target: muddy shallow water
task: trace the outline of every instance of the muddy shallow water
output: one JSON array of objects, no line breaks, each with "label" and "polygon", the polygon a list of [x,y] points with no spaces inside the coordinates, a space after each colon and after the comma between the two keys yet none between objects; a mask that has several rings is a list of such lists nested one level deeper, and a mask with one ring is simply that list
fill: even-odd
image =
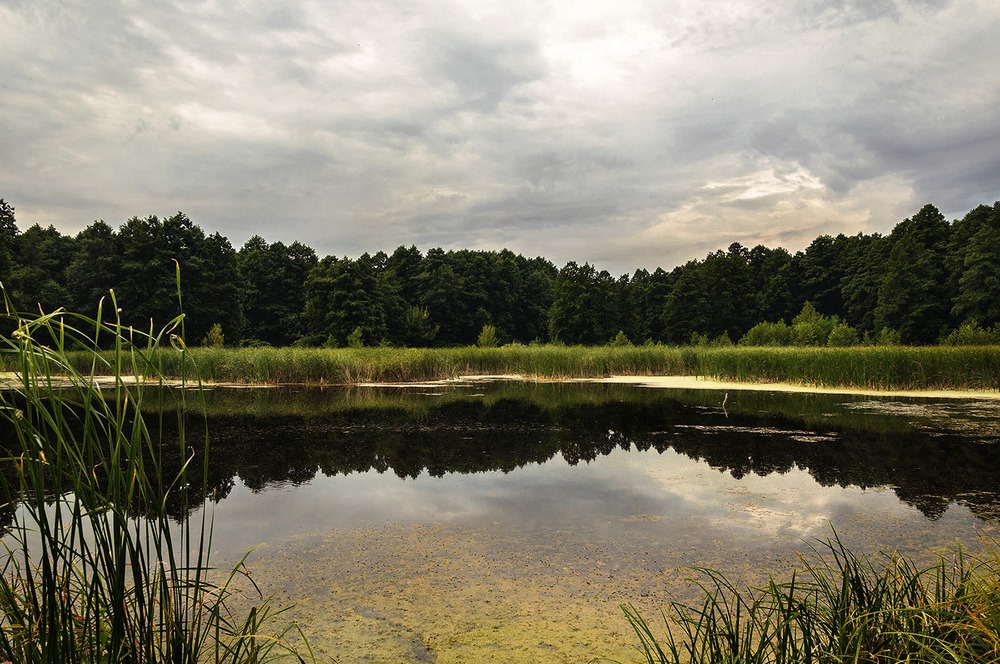
[{"label": "muddy shallow water", "polygon": [[695,600],[692,566],[716,567],[748,583],[788,574],[796,565],[795,551],[805,551],[835,530],[849,546],[869,551],[896,548],[926,561],[960,541],[972,547],[999,512],[1000,448],[995,432],[1000,403],[980,400],[949,401],[856,395],[789,395],[649,389],[616,385],[547,385],[480,383],[443,387],[385,388],[347,392],[273,391],[263,395],[215,395],[210,419],[221,499],[214,507],[217,562],[258,546],[249,559],[254,578],[280,604],[296,604],[285,616],[299,622],[322,661],[363,662],[581,662],[600,657],[639,662],[635,639],[619,607],[631,602],[652,619],[672,599]]}]

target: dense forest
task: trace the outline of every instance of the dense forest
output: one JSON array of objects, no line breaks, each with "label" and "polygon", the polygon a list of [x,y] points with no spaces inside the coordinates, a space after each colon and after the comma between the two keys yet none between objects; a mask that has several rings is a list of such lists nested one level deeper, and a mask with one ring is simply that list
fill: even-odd
[{"label": "dense forest", "polygon": [[1000,202],[978,207],[951,223],[931,204],[896,225],[890,234],[820,235],[802,252],[736,243],[672,269],[640,270],[616,277],[587,263],[570,262],[561,268],[542,257],[528,258],[509,251],[449,251],[399,246],[394,252],[319,258],[313,249],[299,242],[270,242],[256,235],[237,250],[219,233],[207,234],[184,214],[130,219],[117,229],[99,220],[72,237],[36,224],[21,232],[11,205],[0,198],[0,279],[17,311],[66,309],[93,313],[112,288],[124,322],[144,329],[167,322],[179,312],[175,270],[180,266],[188,340],[235,345],[365,345],[450,346],[476,343],[552,341],[573,344],[635,343],[750,343],[756,345],[885,343],[932,344],[944,341],[1000,341]]}]

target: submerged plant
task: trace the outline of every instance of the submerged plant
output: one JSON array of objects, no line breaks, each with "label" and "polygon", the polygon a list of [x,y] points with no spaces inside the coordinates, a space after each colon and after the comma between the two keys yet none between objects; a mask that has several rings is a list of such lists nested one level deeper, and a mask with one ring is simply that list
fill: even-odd
[{"label": "submerged plant", "polygon": [[783,583],[771,579],[761,588],[739,587],[718,571],[699,568],[702,603],[694,606],[675,601],[663,615],[665,629],[661,637],[632,605],[621,606],[640,641],[640,650],[649,664],[748,663],[772,664],[795,663],[1000,662],[1000,560],[995,541],[984,539],[989,556],[972,563],[959,547],[952,558],[941,558],[933,565],[923,568],[895,552],[876,558],[853,553],[835,536],[809,555],[799,555],[804,569]]},{"label": "submerged plant", "polygon": [[[184,356],[183,317],[172,320],[160,331],[141,332],[122,326],[113,312],[108,323],[100,307],[95,318],[62,311],[31,316],[17,314],[6,299],[7,313],[3,320],[14,332],[0,337],[2,352],[10,356],[16,369],[0,388],[0,428],[4,442],[0,454],[0,515],[4,522],[0,563],[0,662],[169,662],[183,664],[206,662],[260,662],[286,655],[302,661],[288,641],[295,628],[267,632],[269,621],[278,613],[245,571],[245,557],[228,573],[210,566],[211,526],[208,509],[193,517],[197,495],[212,494],[207,478],[208,437],[187,432],[183,408],[176,410],[177,434],[165,434],[163,415],[152,415],[163,392],[162,374],[157,363],[161,349]],[[89,354],[89,367],[82,371],[66,360],[70,348]],[[186,378],[180,387],[180,400],[188,398]],[[237,606],[254,605],[242,613]]]}]

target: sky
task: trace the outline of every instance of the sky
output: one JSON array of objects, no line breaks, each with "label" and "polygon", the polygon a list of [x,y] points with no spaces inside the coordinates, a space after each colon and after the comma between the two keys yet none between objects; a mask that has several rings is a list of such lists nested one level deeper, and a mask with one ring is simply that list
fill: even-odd
[{"label": "sky", "polygon": [[255,233],[270,241],[303,241],[322,255],[354,256],[403,246],[512,250],[562,264],[585,261],[615,274],[676,265],[735,243],[802,250],[819,234],[883,233],[930,202],[952,220],[1000,198],[1000,7],[996,0],[433,0],[144,1],[140,0],[0,0],[0,196],[15,207],[20,229],[39,223],[72,235],[99,218],[116,227],[131,217],[183,212],[206,231],[225,234],[237,249]]}]

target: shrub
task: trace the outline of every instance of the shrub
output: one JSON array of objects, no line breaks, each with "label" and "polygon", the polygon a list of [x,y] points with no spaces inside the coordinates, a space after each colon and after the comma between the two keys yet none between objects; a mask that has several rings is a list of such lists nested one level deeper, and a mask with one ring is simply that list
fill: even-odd
[{"label": "shrub", "polygon": [[202,340],[201,345],[205,347],[220,348],[224,346],[225,337],[220,323],[216,323],[215,322]]},{"label": "shrub", "polygon": [[499,344],[495,326],[488,324],[484,324],[477,338],[477,346],[483,348],[496,348]]},{"label": "shrub", "polygon": [[773,346],[788,346],[791,340],[791,328],[782,320],[776,323],[770,322],[763,322],[759,323],[753,327],[739,340],[738,344],[742,346],[756,346],[760,347]]},{"label": "shrub", "polygon": [[791,344],[801,346],[815,346],[826,345],[832,330],[838,321],[835,317],[833,318],[822,315],[815,308],[811,302],[806,302],[798,315],[793,319],[790,340]]},{"label": "shrub", "polygon": [[614,347],[632,347],[633,345],[628,337],[623,330],[619,330],[616,336],[609,341],[609,346]]},{"label": "shrub", "polygon": [[706,347],[710,345],[710,341],[709,337],[705,334],[698,332],[693,332],[691,336],[690,343],[691,346],[702,347]]},{"label": "shrub", "polygon": [[840,347],[853,346],[858,344],[858,335],[855,329],[845,323],[839,322],[831,329],[828,339],[827,345],[833,347]]},{"label": "shrub", "polygon": [[887,327],[883,327],[877,333],[874,340],[876,345],[883,346],[897,346],[902,345],[902,337],[900,332],[896,330]]},{"label": "shrub", "polygon": [[360,327],[358,325],[347,337],[346,342],[348,348],[361,348],[364,346],[363,339],[363,333]]},{"label": "shrub", "polygon": [[971,319],[966,321],[952,332],[942,339],[943,344],[954,346],[977,345],[991,345],[1000,344],[1000,325],[995,326],[991,329],[981,327],[976,320]]},{"label": "shrub", "polygon": [[724,332],[710,341],[710,346],[716,348],[731,347],[734,345],[728,333]]}]

